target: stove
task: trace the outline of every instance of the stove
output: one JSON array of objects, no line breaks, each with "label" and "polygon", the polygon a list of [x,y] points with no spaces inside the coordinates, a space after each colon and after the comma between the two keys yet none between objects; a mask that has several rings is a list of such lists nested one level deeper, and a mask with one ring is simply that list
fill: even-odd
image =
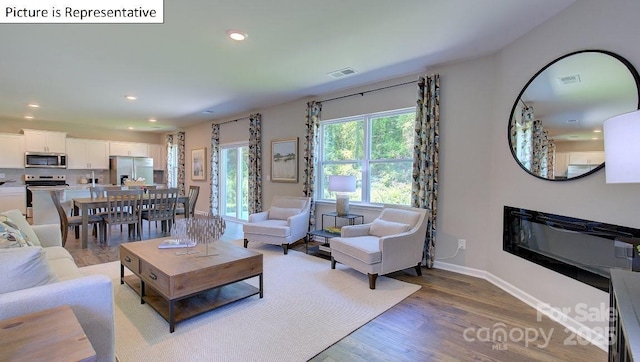
[{"label": "stove", "polygon": [[32,193],[29,189],[29,186],[63,186],[67,185],[66,180],[66,175],[25,175],[25,184],[27,188],[26,195],[27,217],[33,217],[32,204]]}]

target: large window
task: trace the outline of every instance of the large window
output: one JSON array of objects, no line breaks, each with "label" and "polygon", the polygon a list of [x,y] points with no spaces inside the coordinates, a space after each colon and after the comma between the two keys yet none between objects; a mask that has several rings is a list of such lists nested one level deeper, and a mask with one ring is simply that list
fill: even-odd
[{"label": "large window", "polygon": [[319,154],[320,172],[318,180],[318,199],[334,200],[336,195],[328,191],[328,180],[330,175],[353,175],[357,179],[357,190],[349,196],[352,201],[364,203],[410,205],[415,115],[415,108],[405,109],[346,118],[323,121],[320,126],[320,150]]}]

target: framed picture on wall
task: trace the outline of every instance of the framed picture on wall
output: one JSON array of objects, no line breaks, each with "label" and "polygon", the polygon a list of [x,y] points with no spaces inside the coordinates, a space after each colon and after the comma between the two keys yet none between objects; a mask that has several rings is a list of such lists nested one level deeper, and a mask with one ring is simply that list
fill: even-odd
[{"label": "framed picture on wall", "polygon": [[273,140],[271,143],[271,182],[283,182],[298,183],[298,138],[290,138],[292,139]]},{"label": "framed picture on wall", "polygon": [[193,149],[191,152],[191,180],[206,180],[207,176],[206,175],[206,148],[200,148],[198,149]]}]

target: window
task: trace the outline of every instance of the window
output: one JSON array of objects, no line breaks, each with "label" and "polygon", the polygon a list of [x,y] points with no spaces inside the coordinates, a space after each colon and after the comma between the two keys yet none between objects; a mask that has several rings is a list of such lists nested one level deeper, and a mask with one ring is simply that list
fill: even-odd
[{"label": "window", "polygon": [[178,155],[178,143],[169,143],[167,146],[167,167],[168,171],[167,180],[167,188],[178,188],[178,168],[179,164]]},{"label": "window", "polygon": [[357,187],[355,192],[349,195],[351,201],[365,203],[410,205],[411,196],[415,113],[415,107],[399,110],[324,121],[320,124],[320,137],[318,191],[318,199],[335,200],[335,195],[328,191],[328,180],[330,175],[356,175]]}]

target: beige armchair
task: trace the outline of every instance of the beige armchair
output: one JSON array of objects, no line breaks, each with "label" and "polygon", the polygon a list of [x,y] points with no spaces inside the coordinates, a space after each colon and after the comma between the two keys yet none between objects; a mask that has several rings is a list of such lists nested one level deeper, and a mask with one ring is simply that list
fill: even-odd
[{"label": "beige armchair", "polygon": [[418,275],[422,275],[420,266],[422,257],[427,225],[425,219],[426,213],[425,209],[396,206],[386,206],[378,218],[368,224],[344,226],[341,230],[341,237],[330,238],[331,258],[331,268],[335,269],[336,261],[369,275],[369,288],[374,290],[377,276],[413,267]]},{"label": "beige armchair", "polygon": [[248,223],[243,224],[244,240],[244,247],[247,248],[249,241],[280,245],[282,246],[285,255],[288,254],[288,249],[289,245],[307,236],[308,231],[311,199],[307,197],[297,197],[275,196],[272,201],[271,207],[266,211],[249,215]]}]

